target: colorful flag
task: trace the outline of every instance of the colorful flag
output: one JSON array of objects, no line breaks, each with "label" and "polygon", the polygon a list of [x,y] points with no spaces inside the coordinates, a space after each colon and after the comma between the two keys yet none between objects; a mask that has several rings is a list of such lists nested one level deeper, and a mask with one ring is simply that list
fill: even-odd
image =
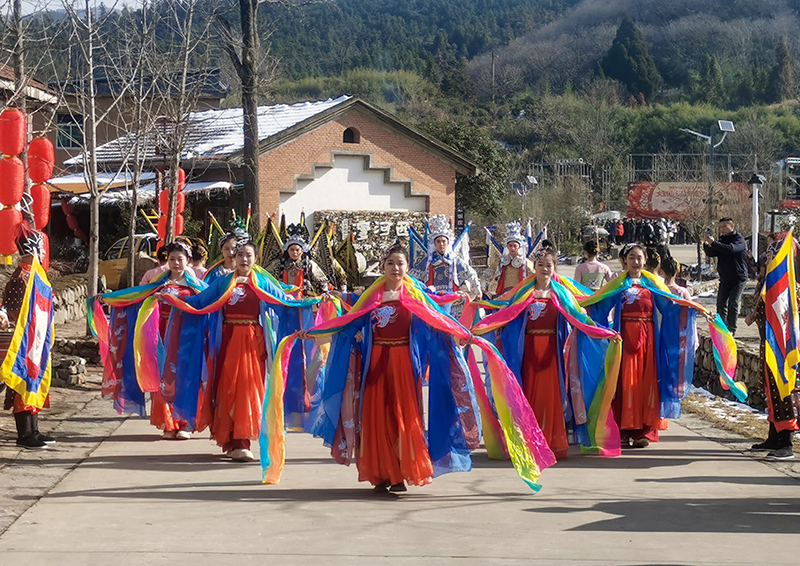
[{"label": "colorful flag", "polygon": [[795,254],[793,233],[791,230],[786,236],[778,252],[767,266],[766,283],[762,292],[766,308],[766,362],[776,381],[781,399],[788,397],[794,389],[796,381],[796,367],[800,360],[800,350],[798,350],[798,315],[795,268]]},{"label": "colorful flag", "polygon": [[49,391],[51,380],[51,351],[53,340],[53,293],[45,272],[34,257],[23,301],[9,348],[0,370],[0,379],[22,397],[22,404],[39,408],[43,407]]}]

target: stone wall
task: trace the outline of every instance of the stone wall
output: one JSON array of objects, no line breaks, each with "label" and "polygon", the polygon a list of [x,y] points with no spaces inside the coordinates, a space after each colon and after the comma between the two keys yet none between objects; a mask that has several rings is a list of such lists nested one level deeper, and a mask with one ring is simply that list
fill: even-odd
[{"label": "stone wall", "polygon": [[65,356],[76,356],[84,359],[93,365],[99,365],[101,362],[98,343],[95,338],[59,338],[56,331],[56,335],[53,346],[53,351],[54,357]]},{"label": "stone wall", "polygon": [[408,247],[408,227],[412,226],[421,236],[424,232],[424,225],[428,215],[424,213],[412,212],[347,211],[322,211],[315,212],[315,221],[319,224],[325,220],[335,223],[334,244],[338,244],[352,232],[354,236],[354,246],[356,250],[364,255],[367,261],[380,260],[383,254],[397,239],[404,245]]},{"label": "stone wall", "polygon": [[86,319],[87,280],[86,274],[77,274],[52,279],[51,282],[55,297],[54,314],[55,324],[61,324],[70,321]]},{"label": "stone wall", "polygon": [[[765,394],[763,384],[763,369],[758,349],[754,349],[737,342],[737,369],[735,380],[743,382],[748,388],[747,404],[760,410],[765,410]],[[711,338],[700,334],[699,339],[699,346],[696,353],[694,377],[694,385],[706,389],[716,395],[727,398],[732,399],[732,395],[721,387],[719,378],[714,359]]]}]

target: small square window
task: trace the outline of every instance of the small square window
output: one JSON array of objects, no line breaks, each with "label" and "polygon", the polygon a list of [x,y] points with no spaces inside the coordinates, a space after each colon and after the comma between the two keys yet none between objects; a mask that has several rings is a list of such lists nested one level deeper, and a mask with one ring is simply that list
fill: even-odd
[{"label": "small square window", "polygon": [[60,114],[57,117],[57,123],[56,146],[59,149],[72,150],[83,148],[84,138],[82,128],[83,119],[80,115]]}]

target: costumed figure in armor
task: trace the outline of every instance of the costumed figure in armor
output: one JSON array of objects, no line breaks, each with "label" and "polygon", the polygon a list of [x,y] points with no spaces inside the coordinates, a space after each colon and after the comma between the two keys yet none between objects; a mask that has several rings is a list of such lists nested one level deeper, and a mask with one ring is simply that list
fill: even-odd
[{"label": "costumed figure in armor", "polygon": [[494,288],[490,289],[492,297],[501,297],[526,278],[534,270],[532,262],[528,259],[527,238],[523,233],[521,223],[513,222],[506,225],[505,243],[498,271],[494,281]]},{"label": "costumed figure in armor", "polygon": [[267,266],[267,270],[280,282],[300,289],[294,295],[298,298],[321,295],[329,290],[329,279],[317,263],[311,259],[310,254],[311,250],[308,241],[308,233],[303,223],[289,225],[287,229],[287,238],[283,244],[283,255],[273,261]]},{"label": "costumed figure in armor", "polygon": [[53,301],[52,290],[40,262],[43,258],[43,236],[23,221],[15,241],[20,256],[19,264],[6,285],[0,310],[0,329],[16,326],[13,333],[0,333],[0,357],[4,358],[0,372],[0,382],[6,386],[5,409],[13,409],[17,433],[16,445],[26,449],[38,449],[56,441],[53,438],[40,432],[38,425],[38,413],[49,406],[49,390],[51,378],[51,361]]},{"label": "costumed figure in armor", "polygon": [[[433,291],[449,294],[458,291],[465,293],[473,300],[480,298],[481,294],[480,284],[476,271],[469,265],[468,244],[469,234],[467,230],[459,240],[459,249],[466,246],[466,258],[454,250],[455,236],[445,215],[439,215],[429,219],[428,226],[427,254],[423,261],[409,271],[409,275],[420,281]],[[461,305],[457,303],[453,305],[451,313],[456,318],[460,317]]]}]

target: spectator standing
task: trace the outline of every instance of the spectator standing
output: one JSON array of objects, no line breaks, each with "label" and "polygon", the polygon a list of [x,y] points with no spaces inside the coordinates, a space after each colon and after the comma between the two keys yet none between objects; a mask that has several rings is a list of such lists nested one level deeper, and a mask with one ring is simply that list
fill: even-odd
[{"label": "spectator standing", "polygon": [[748,278],[747,261],[747,246],[745,240],[735,229],[734,221],[727,216],[719,221],[719,240],[715,240],[711,235],[706,236],[704,243],[704,250],[707,257],[717,257],[720,280],[717,301],[717,311],[727,326],[732,335],[735,335],[741,298]]}]

